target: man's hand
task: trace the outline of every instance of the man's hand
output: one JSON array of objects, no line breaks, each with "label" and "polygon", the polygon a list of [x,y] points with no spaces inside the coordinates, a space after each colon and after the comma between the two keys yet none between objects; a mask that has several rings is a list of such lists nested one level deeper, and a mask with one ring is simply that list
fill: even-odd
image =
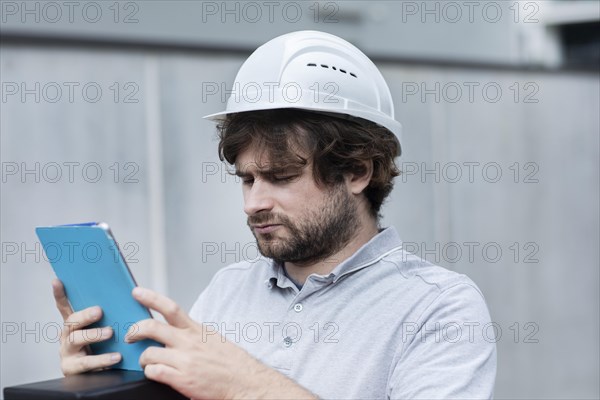
[{"label": "man's hand", "polygon": [[225,340],[222,336],[189,318],[174,301],[151,290],[137,287],[133,291],[133,295],[141,304],[162,314],[165,318],[168,324],[152,319],[142,320],[129,330],[124,340],[131,342],[149,338],[165,344],[164,348],[153,346],[146,349],[139,358],[147,378],[169,385],[187,397],[213,399],[258,398],[316,398],[312,394],[283,375],[269,368],[251,356],[246,351],[232,343]]},{"label": "man's hand", "polygon": [[65,376],[81,373],[92,370],[99,370],[117,363],[121,360],[121,355],[117,353],[112,353],[96,355],[90,355],[88,344],[109,340],[112,336],[113,332],[111,327],[82,329],[103,317],[101,307],[90,307],[74,313],[66,296],[62,282],[56,278],[52,282],[53,292],[57,307],[63,318],[64,324],[60,340],[61,369]]}]

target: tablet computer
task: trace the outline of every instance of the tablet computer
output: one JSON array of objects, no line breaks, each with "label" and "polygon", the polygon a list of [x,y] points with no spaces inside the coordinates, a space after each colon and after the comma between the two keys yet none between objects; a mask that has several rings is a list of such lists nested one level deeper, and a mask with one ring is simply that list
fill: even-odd
[{"label": "tablet computer", "polygon": [[149,345],[163,345],[148,339],[133,343],[124,343],[124,337],[129,328],[140,320],[151,318],[149,310],[134,299],[131,293],[136,283],[107,224],[93,222],[87,223],[35,228],[48,260],[54,269],[56,275],[63,283],[66,295],[74,311],[78,311],[93,306],[100,306],[104,312],[102,318],[87,328],[110,326],[113,330],[113,336],[104,342],[90,344],[93,355],[111,352],[119,352],[122,356],[121,361],[111,367],[116,369],[135,370],[142,370],[138,360],[141,354]]}]

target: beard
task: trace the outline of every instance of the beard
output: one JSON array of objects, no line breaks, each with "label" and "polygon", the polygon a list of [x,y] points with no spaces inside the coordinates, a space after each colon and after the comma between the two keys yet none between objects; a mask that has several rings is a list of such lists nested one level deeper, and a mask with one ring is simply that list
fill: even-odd
[{"label": "beard", "polygon": [[[280,224],[281,228],[272,233],[258,234],[251,228],[253,234],[256,239],[259,251],[263,256],[273,259],[276,263],[292,262],[299,265],[306,265],[325,260],[332,256],[346,246],[358,231],[359,224],[358,217],[358,207],[351,195],[347,193],[343,185],[336,185],[328,193],[324,203],[320,209],[308,210],[295,221],[282,214],[264,212],[248,217],[248,225],[261,224]],[[282,228],[287,230],[288,236],[280,235]]]}]

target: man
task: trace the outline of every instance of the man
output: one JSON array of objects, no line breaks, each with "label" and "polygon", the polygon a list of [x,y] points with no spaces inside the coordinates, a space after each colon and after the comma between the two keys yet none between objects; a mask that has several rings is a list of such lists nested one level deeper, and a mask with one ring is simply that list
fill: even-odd
[{"label": "man", "polygon": [[[165,344],[165,348],[149,347],[139,359],[147,377],[167,384],[191,398],[491,398],[496,371],[496,348],[486,331],[491,321],[482,295],[474,283],[465,276],[440,268],[404,251],[396,229],[379,227],[380,207],[392,188],[393,178],[399,174],[393,159],[400,155],[400,125],[394,120],[391,96],[383,78],[372,62],[352,45],[332,35],[304,30],[279,37],[260,47],[239,70],[235,84],[246,89],[243,96],[231,95],[225,112],[208,117],[219,120],[219,157],[235,166],[235,173],[242,178],[245,213],[263,258],[220,269],[187,316],[173,301],[148,289],[136,288],[132,295],[144,305],[161,313],[168,323],[145,319],[126,339],[132,341],[151,338]],[[65,332],[61,344],[62,369],[65,375],[107,367],[121,360],[119,354],[87,355],[85,345],[112,337],[110,328],[98,335],[82,328]],[[100,318],[98,307],[72,313],[59,280],[53,282],[58,307],[69,325],[86,326]]]}]

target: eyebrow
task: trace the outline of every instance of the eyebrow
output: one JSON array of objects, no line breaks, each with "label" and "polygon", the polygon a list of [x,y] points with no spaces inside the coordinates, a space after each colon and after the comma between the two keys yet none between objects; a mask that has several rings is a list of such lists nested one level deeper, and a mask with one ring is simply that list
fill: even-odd
[{"label": "eyebrow", "polygon": [[241,178],[257,175],[260,176],[271,176],[281,174],[298,174],[302,172],[303,168],[295,168],[289,167],[287,168],[277,168],[259,169],[255,172],[241,171],[236,169],[234,173],[237,176]]}]

